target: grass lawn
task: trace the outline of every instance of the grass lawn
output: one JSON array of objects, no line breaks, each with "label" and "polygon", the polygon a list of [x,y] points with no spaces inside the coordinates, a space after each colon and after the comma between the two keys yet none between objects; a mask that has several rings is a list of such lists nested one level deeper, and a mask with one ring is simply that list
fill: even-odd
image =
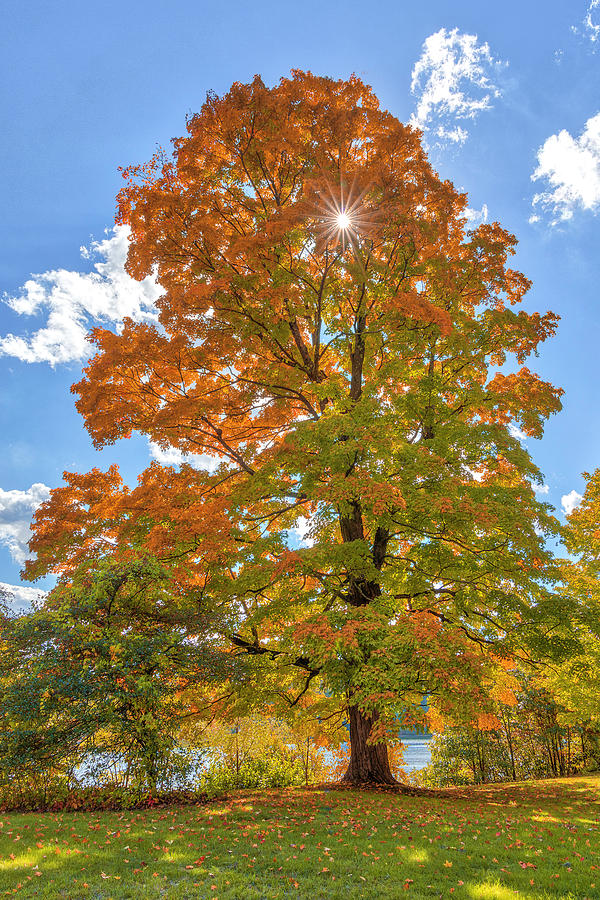
[{"label": "grass lawn", "polygon": [[201,807],[180,807],[121,813],[0,814],[0,896],[57,898],[241,898],[370,898],[428,897],[485,898],[600,898],[600,777],[586,777],[534,783],[448,790],[444,797],[408,797],[385,793],[315,789],[245,793]]}]

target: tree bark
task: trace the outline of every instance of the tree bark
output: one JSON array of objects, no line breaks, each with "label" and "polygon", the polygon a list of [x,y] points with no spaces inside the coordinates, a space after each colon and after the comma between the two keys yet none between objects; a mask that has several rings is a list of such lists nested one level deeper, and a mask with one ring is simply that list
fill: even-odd
[{"label": "tree bark", "polygon": [[516,782],[516,773],[512,735],[510,724],[510,715],[508,712],[505,714],[501,713],[501,717],[505,732],[510,756],[512,775],[512,780]]},{"label": "tree bark", "polygon": [[385,743],[369,744],[368,739],[371,729],[377,718],[377,714],[371,715],[364,715],[357,706],[349,706],[350,742],[351,753],[349,766],[342,780],[344,783],[359,784],[367,783],[395,785],[399,784],[393,775],[390,767],[387,747]]}]

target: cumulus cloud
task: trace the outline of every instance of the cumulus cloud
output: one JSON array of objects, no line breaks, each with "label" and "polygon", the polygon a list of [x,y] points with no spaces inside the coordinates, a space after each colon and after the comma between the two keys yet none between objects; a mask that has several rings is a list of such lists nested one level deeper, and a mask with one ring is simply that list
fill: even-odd
[{"label": "cumulus cloud", "polygon": [[158,443],[148,440],[150,456],[162,465],[169,466],[180,466],[186,463],[199,470],[214,472],[218,467],[222,461],[219,457],[208,454],[201,454],[185,453],[174,447],[170,446],[166,448],[161,447]]},{"label": "cumulus cloud", "polygon": [[549,491],[549,485],[545,484],[541,485],[537,484],[533,484],[533,489],[536,494],[541,495],[548,495]]},{"label": "cumulus cloud", "polygon": [[584,497],[575,490],[571,490],[569,493],[561,497],[561,503],[562,509],[565,515],[570,515],[581,502]]},{"label": "cumulus cloud", "polygon": [[537,151],[538,166],[531,177],[533,181],[544,180],[548,188],[534,196],[532,205],[547,210],[552,216],[552,224],[571,219],[575,210],[580,208],[596,212],[600,207],[600,112],[587,120],[581,135],[575,138],[566,130],[550,136]]},{"label": "cumulus cloud", "polygon": [[17,297],[5,296],[2,301],[19,315],[43,317],[44,323],[24,336],[10,333],[0,337],[0,355],[15,357],[25,362],[44,362],[53,365],[85,359],[92,351],[85,334],[97,323],[119,328],[124,318],[129,317],[137,321],[156,319],[154,303],[163,291],[152,276],[139,282],[131,278],[124,269],[128,246],[129,226],[116,226],[105,240],[92,242],[90,246],[81,248],[81,255],[85,261],[97,260],[93,263],[94,271],[86,273],[59,269],[32,276],[24,285]]},{"label": "cumulus cloud", "polygon": [[311,547],[314,543],[314,539],[311,535],[311,522],[309,518],[300,515],[295,525],[291,530],[299,545],[305,547]]},{"label": "cumulus cloud", "polygon": [[493,100],[502,95],[496,81],[499,70],[507,64],[494,58],[487,43],[480,44],[476,35],[460,33],[457,28],[450,30],[443,28],[425,39],[421,56],[412,70],[411,91],[417,102],[416,109],[411,118],[411,123],[442,143],[462,144],[468,138],[468,131],[458,123],[474,119],[484,110],[491,108]]},{"label": "cumulus cloud", "polygon": [[41,503],[48,499],[51,489],[43,483],[35,483],[25,491],[17,490],[4,491],[0,488],[0,544],[6,547],[17,564],[22,565],[28,557],[28,542],[31,534],[30,525],[33,513]]},{"label": "cumulus cloud", "polygon": [[489,213],[487,204],[483,204],[481,210],[473,209],[467,207],[463,214],[466,220],[468,228],[475,228],[479,225],[487,222]]},{"label": "cumulus cloud", "polygon": [[528,436],[514,423],[510,423],[508,426],[508,430],[511,437],[515,438],[521,441],[526,441]]},{"label": "cumulus cloud", "polygon": [[40,605],[47,593],[42,590],[21,585],[14,585],[0,582],[0,598],[6,605],[11,613],[22,614],[31,610]]},{"label": "cumulus cloud", "polygon": [[464,473],[466,474],[474,480],[480,482],[483,478],[485,473],[484,470],[475,470],[465,465],[463,468]]}]

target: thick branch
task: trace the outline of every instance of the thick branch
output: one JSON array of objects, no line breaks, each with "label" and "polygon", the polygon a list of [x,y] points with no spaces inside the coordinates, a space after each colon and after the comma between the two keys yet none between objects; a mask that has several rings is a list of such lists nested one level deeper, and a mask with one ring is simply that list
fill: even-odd
[{"label": "thick branch", "polygon": [[[272,661],[281,656],[287,656],[287,652],[263,647],[256,641],[249,641],[236,634],[231,634],[226,637],[236,646],[239,647],[250,655],[263,655],[267,654]],[[292,665],[306,670],[307,672],[317,674],[320,672],[320,668],[315,668],[307,657],[299,657],[291,662]]]}]

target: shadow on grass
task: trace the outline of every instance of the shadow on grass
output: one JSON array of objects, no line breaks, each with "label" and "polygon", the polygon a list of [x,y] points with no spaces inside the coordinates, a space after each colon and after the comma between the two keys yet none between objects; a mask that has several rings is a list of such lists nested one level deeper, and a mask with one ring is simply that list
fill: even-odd
[{"label": "shadow on grass", "polygon": [[0,895],[79,898],[92,896],[98,900],[156,897],[181,898],[312,898],[380,898],[452,896],[496,900],[507,898],[600,897],[600,877],[596,883],[596,862],[600,863],[600,833],[597,821],[600,779],[586,778],[528,784],[484,786],[472,789],[453,789],[428,798],[378,792],[315,789],[241,793],[203,807],[109,813],[22,814],[2,817],[0,833]]}]

